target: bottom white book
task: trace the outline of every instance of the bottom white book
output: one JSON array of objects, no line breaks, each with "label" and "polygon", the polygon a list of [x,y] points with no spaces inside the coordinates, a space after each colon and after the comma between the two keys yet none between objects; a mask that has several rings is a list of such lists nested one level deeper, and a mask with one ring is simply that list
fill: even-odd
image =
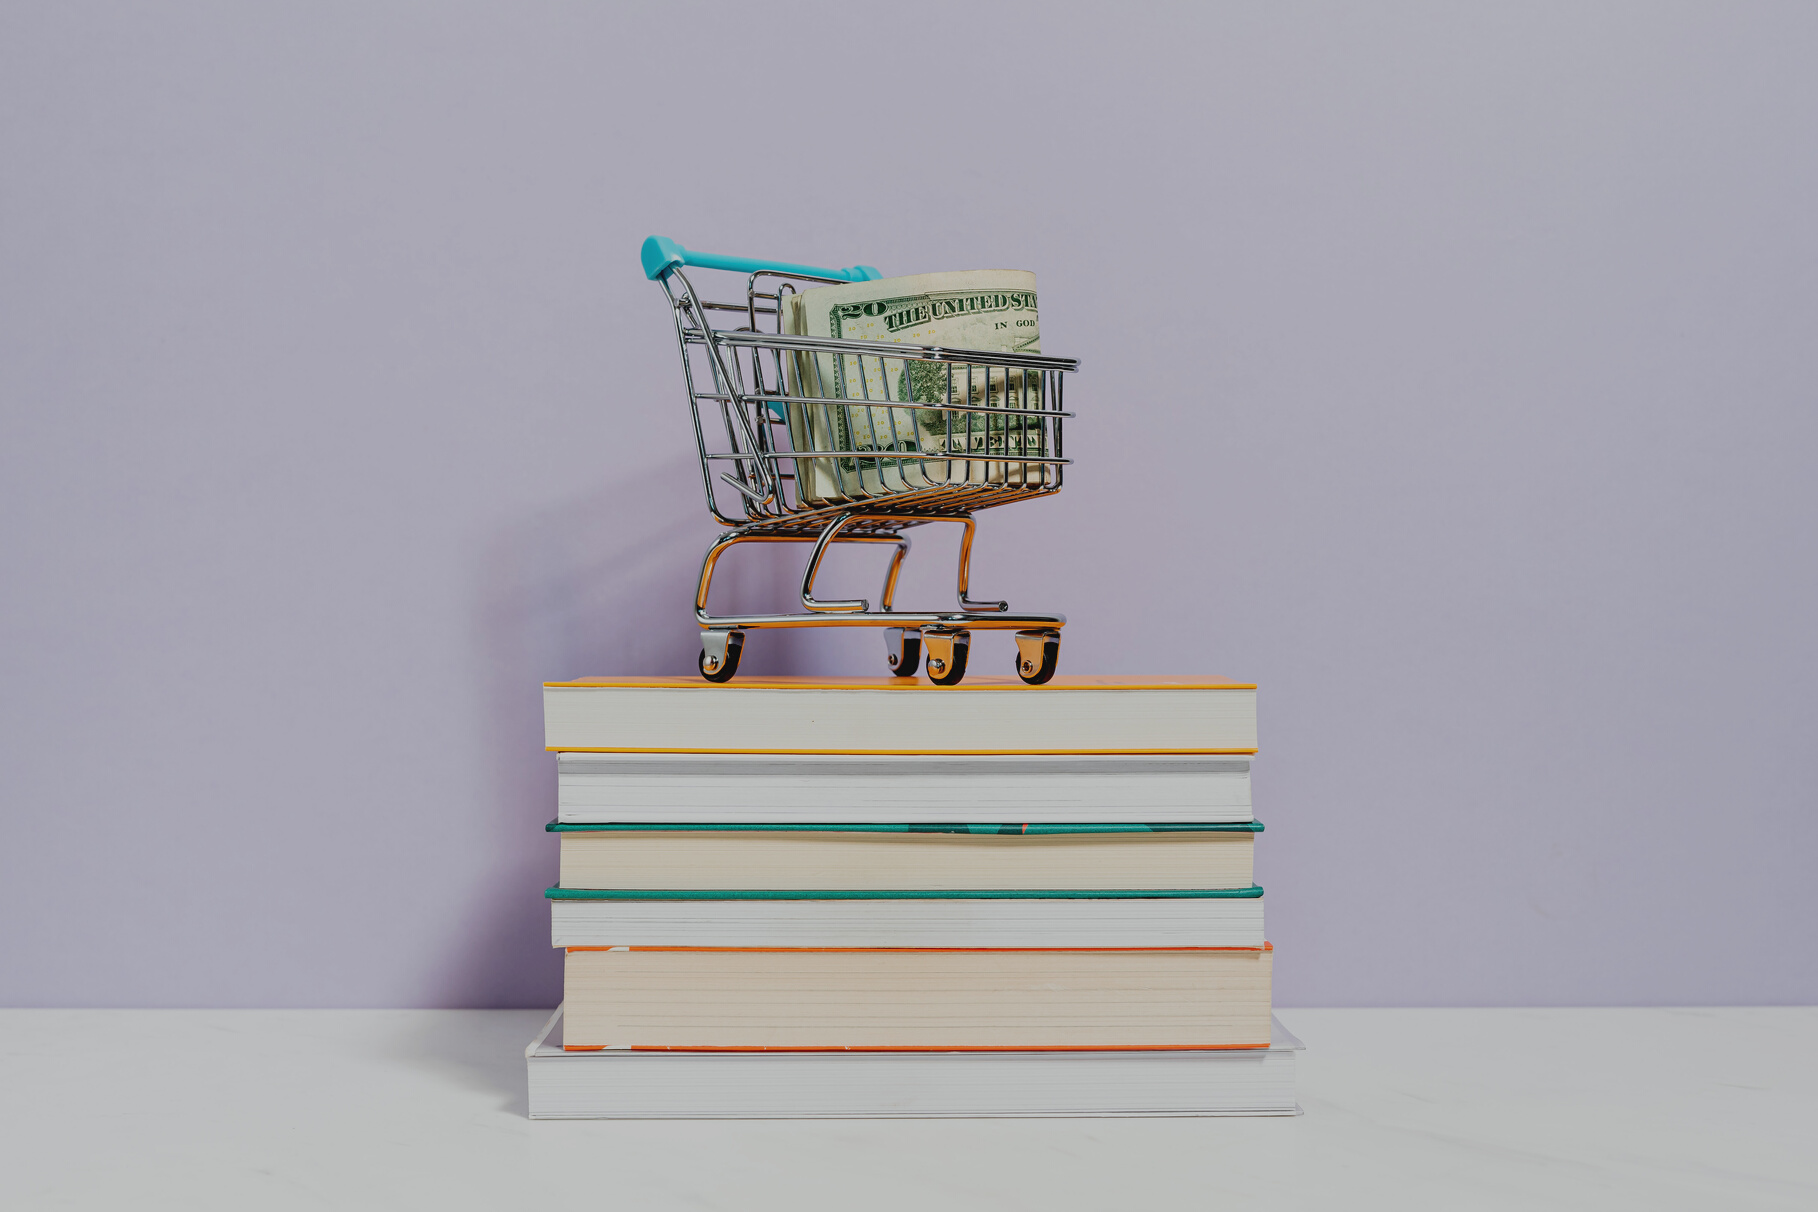
[{"label": "bottom white book", "polygon": [[1198,1050],[883,1052],[843,1051],[694,1052],[617,1049],[568,1052],[561,1047],[561,1007],[526,1049],[530,1118],[808,1118],[1296,1115],[1295,1056],[1305,1046],[1274,1018],[1269,1048]]}]

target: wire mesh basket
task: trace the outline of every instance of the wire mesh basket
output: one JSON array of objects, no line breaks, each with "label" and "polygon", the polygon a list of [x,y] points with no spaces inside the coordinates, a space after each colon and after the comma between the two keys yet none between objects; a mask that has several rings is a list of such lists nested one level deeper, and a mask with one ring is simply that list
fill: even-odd
[{"label": "wire mesh basket", "polygon": [[[1064,616],[1011,613],[1007,603],[974,601],[967,595],[976,512],[1057,493],[1069,461],[1062,455],[1063,376],[1078,369],[1076,360],[1038,355],[796,335],[783,331],[786,305],[801,285],[871,281],[881,275],[866,265],[837,270],[692,252],[660,237],[650,237],[641,250],[645,273],[663,288],[672,312],[709,512],[727,529],[707,549],[694,605],[702,631],[701,674],[721,683],[735,676],[747,631],[783,627],[866,626],[885,629],[887,666],[896,676],[915,677],[925,652],[929,680],[950,687],[964,678],[973,630],[1016,631],[1016,673],[1026,683],[1039,684],[1054,676]],[[802,613],[711,615],[706,606],[716,563],[729,547],[748,542],[812,543],[801,585]],[[957,611],[907,612],[895,608],[896,583],[911,540],[902,532],[933,521],[961,524]],[[813,596],[814,580],[828,547],[835,542],[895,545],[875,609],[869,600],[822,600]],[[744,301],[710,302],[698,294],[683,267],[744,273]]]}]

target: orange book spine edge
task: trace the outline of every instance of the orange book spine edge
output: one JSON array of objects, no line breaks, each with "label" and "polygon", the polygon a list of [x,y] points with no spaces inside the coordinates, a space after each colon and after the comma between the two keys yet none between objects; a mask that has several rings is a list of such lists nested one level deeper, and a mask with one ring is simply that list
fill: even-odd
[{"label": "orange book spine edge", "polygon": [[1012,953],[1035,952],[1084,953],[1160,952],[1264,952],[1273,950],[1272,943],[1266,942],[1260,947],[1033,947],[1011,948],[913,947],[742,947],[720,946],[619,946],[583,945],[566,947],[565,952],[629,951],[634,952],[836,953]]},{"label": "orange book spine edge", "polygon": [[727,1046],[681,1046],[635,1045],[609,1048],[601,1045],[564,1045],[564,1051],[577,1052],[633,1051],[641,1052],[736,1053],[767,1053],[772,1052],[805,1053],[855,1052],[874,1053],[1007,1052],[1155,1052],[1256,1050],[1270,1048],[1270,1043],[1254,1044],[1109,1045],[964,1046],[960,1045],[916,1046],[835,1046],[813,1047]]},{"label": "orange book spine edge", "polygon": [[1233,756],[1255,756],[1257,748],[1176,749],[982,749],[971,750],[949,749],[792,749],[678,748],[564,747],[546,746],[544,751],[554,753],[599,753],[705,755],[715,754],[801,756],[829,755],[850,756]]},{"label": "orange book spine edge", "polygon": [[1254,691],[1258,684],[1227,681],[1197,681],[1099,675],[1061,675],[1044,688],[1031,687],[1010,676],[983,675],[955,687],[940,687],[917,680],[892,681],[887,677],[856,677],[843,680],[808,677],[753,678],[731,683],[710,683],[697,678],[644,676],[604,677],[548,681],[541,684],[546,688],[577,689],[662,689],[709,690],[719,693],[736,690],[882,691],[888,693],[916,693],[947,694],[979,691],[1051,694],[1068,691]]}]

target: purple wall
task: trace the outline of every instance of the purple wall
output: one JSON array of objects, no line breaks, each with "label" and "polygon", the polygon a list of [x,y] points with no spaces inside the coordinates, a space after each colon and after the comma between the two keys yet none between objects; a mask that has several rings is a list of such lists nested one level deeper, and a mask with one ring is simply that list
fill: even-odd
[{"label": "purple wall", "polygon": [[[1233,674],[1262,684],[1261,852],[1282,1005],[1738,1003],[1818,1001],[1813,772],[1818,416],[1818,11],[1806,6],[1182,6],[1173,10],[921,5],[913,21],[847,4],[610,12],[610,6],[14,7],[0,28],[0,1005],[495,1006],[551,1004],[559,988],[540,891],[554,876],[552,760],[540,751],[539,680],[598,672],[683,672],[694,658],[686,596],[708,537],[659,292],[636,271],[636,244],[653,231],[699,248],[908,272],[1007,264],[1039,272],[1047,351],[1081,357],[1068,492],[982,521],[975,590],[1070,614],[1064,670]],[[875,635],[756,637],[750,669],[879,672]],[[951,537],[919,543],[903,597],[947,600]],[[736,573],[745,600],[780,602],[792,571],[779,552]],[[826,592],[873,582],[858,558],[833,567]],[[985,640],[977,662],[1008,668],[1008,644]]]}]

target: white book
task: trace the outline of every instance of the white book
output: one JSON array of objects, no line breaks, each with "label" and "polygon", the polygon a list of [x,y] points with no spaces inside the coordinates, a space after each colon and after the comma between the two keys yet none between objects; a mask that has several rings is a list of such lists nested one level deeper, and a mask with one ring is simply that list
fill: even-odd
[{"label": "white book", "polygon": [[567,1052],[562,1049],[562,1010],[558,1008],[526,1050],[530,1118],[813,1118],[1277,1116],[1296,1115],[1295,1057],[1305,1046],[1274,1018],[1267,1048],[1203,1050],[876,1052],[682,1052],[615,1050]]},{"label": "white book", "polygon": [[555,899],[551,900],[553,947],[1032,948],[1259,948],[1264,944],[1263,899],[1259,894],[1155,897],[1008,897],[978,899],[931,896],[917,898],[765,899]]},{"label": "white book", "polygon": [[1250,684],[1186,678],[1062,676],[1041,687],[1024,686],[1017,678],[977,676],[955,687],[939,687],[918,678],[751,678],[720,685],[689,678],[599,677],[544,684],[546,747],[553,750],[891,754],[1064,753],[1253,753],[1256,748],[1256,689]]},{"label": "white book", "polygon": [[1253,820],[1249,755],[906,756],[687,754],[564,752],[558,755],[558,820],[563,823],[661,822],[730,823],[870,822],[1235,823]]}]

